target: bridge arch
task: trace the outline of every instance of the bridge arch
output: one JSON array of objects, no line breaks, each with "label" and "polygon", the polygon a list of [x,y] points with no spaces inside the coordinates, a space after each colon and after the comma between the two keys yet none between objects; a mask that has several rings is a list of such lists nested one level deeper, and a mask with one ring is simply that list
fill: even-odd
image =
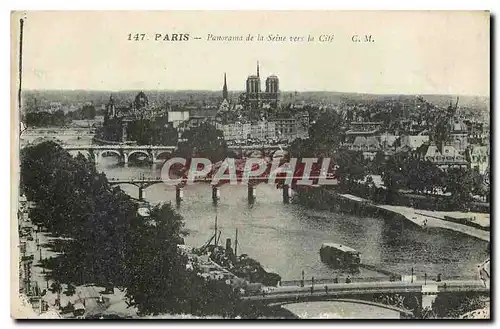
[{"label": "bridge arch", "polygon": [[169,150],[159,150],[161,151],[157,151],[157,153],[155,155],[155,159],[162,159],[162,160],[166,159],[171,155],[173,151]]},{"label": "bridge arch", "polygon": [[129,152],[128,152],[126,157],[128,158],[126,159],[130,159],[130,157],[134,154],[142,154],[146,156],[149,160],[152,160],[152,154],[150,152],[143,150],[134,150]]},{"label": "bridge arch", "polygon": [[268,306],[272,307],[288,305],[295,304],[299,304],[311,302],[341,302],[366,305],[378,307],[398,312],[402,315],[409,317],[413,317],[415,316],[413,312],[405,309],[390,305],[388,305],[376,302],[359,299],[353,299],[339,298],[333,296],[329,298],[328,297],[324,297],[320,299],[311,299],[309,300],[305,299],[293,300],[288,300],[277,302],[270,303]]},{"label": "bridge arch", "polygon": [[99,152],[102,157],[103,155],[111,153],[117,155],[120,159],[122,156],[122,155],[119,151],[115,150],[103,150]]},{"label": "bridge arch", "polygon": [[110,154],[115,155],[116,155],[118,163],[121,163],[123,160],[123,155],[119,152],[121,151],[110,149],[105,149],[103,150],[95,150],[94,153],[96,161],[96,163],[100,161],[104,155]]}]

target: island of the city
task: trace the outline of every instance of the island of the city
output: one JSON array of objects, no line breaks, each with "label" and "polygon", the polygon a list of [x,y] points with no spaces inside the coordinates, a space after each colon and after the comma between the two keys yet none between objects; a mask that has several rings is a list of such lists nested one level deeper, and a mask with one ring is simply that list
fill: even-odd
[{"label": "island of the city", "polygon": [[[461,95],[379,95],[330,92],[281,91],[279,76],[265,73],[264,66],[256,63],[255,72],[241,78],[240,86],[229,86],[225,72],[220,72],[220,91],[172,91],[156,90],[110,91],[26,90],[22,93],[19,154],[20,172],[17,219],[19,236],[19,317],[37,318],[260,318],[488,318],[490,306],[490,98]],[[236,164],[238,185],[226,180],[213,181],[214,171],[229,162]],[[189,180],[189,161],[201,157],[213,164],[210,171]],[[242,169],[250,158],[264,166],[261,175],[242,180]],[[169,167],[168,174],[179,180],[178,185],[167,185],[161,169],[174,157],[188,161]],[[317,159],[317,164],[328,158],[330,162],[324,169],[312,164],[308,174],[313,184],[300,184],[308,159]],[[320,184],[321,174],[329,178],[330,184]],[[271,170],[273,163],[279,163],[279,171]],[[290,167],[292,179],[284,179]]]}]

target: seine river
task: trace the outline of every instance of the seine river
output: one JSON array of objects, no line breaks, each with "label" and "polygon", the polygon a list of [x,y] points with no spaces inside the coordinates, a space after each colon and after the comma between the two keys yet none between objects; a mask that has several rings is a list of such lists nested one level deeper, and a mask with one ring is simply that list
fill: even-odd
[{"label": "seine river", "polygon": [[[297,204],[283,204],[280,190],[270,185],[262,184],[257,187],[254,205],[248,205],[246,186],[222,186],[220,200],[216,206],[212,203],[210,185],[200,183],[184,188],[184,199],[177,210],[184,218],[189,235],[185,238],[187,245],[198,246],[204,244],[214,232],[214,217],[218,217],[218,228],[222,231],[221,241],[230,238],[234,239],[235,230],[238,229],[238,254],[245,253],[256,259],[266,267],[280,274],[284,280],[300,280],[303,270],[306,278],[326,279],[338,276],[342,280],[346,273],[338,273],[321,262],[319,256],[319,249],[322,243],[330,241],[351,246],[361,252],[362,263],[405,275],[410,275],[412,267],[415,274],[422,277],[427,272],[429,279],[441,273],[443,277],[469,277],[477,275],[477,264],[488,258],[487,242],[450,230],[421,228],[406,221],[354,216],[323,211],[311,210]],[[306,303],[285,307],[300,317],[350,317],[367,311],[366,305],[339,305],[332,310],[333,304]],[[119,166],[115,157],[103,157],[97,168],[106,173],[108,178],[123,178],[156,177],[160,176],[161,163],[150,166]],[[157,184],[145,189],[145,199],[151,203],[168,202],[175,204],[175,190],[163,184]],[[352,275],[352,278],[385,276],[377,271],[362,269],[359,274]],[[138,188],[131,185],[121,185],[122,189],[133,197],[138,197]],[[91,144],[88,140],[65,140],[70,144]],[[382,315],[379,309],[374,311],[374,317],[397,316],[393,314]]]},{"label": "seine river", "polygon": [[[185,220],[189,234],[185,239],[187,244],[197,246],[204,244],[213,233],[216,215],[222,242],[227,238],[234,240],[235,230],[238,229],[238,253],[245,253],[261,262],[266,268],[274,270],[282,276],[283,280],[300,280],[302,270],[307,278],[322,279],[345,276],[345,273],[338,273],[321,262],[319,256],[319,249],[322,243],[330,241],[347,245],[361,252],[362,263],[400,274],[410,275],[413,267],[415,275],[434,277],[440,272],[443,277],[470,276],[477,275],[477,265],[487,257],[487,242],[451,230],[422,228],[406,221],[356,216],[308,209],[297,204],[283,204],[281,192],[272,185],[260,184],[256,190],[256,202],[252,205],[248,205],[246,185],[225,185],[220,188],[220,200],[216,206],[212,201],[210,184],[200,183],[185,187],[183,200],[178,210]],[[161,164],[150,166],[119,166],[115,157],[104,157],[98,167],[110,178],[152,177],[160,177]],[[148,187],[143,194],[149,203],[170,202],[175,205],[175,189],[162,183]],[[371,277],[384,275],[372,270],[363,269],[352,277]],[[138,188],[131,185],[121,185],[122,189],[134,197],[138,197]]]}]

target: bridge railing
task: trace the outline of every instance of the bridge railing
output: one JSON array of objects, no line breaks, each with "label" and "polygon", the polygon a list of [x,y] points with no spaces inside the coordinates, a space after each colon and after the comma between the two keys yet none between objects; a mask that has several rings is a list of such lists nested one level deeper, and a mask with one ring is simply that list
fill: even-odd
[{"label": "bridge railing", "polygon": [[[135,149],[148,149],[159,150],[168,149],[172,150],[177,149],[177,145],[123,145],[119,144],[115,145],[88,145],[68,146],[63,148],[70,149]],[[288,147],[288,145],[246,145],[244,146],[228,146],[228,149],[237,150],[250,150],[271,149],[271,150],[284,148],[284,149]]]},{"label": "bridge railing", "polygon": [[[347,276],[343,275],[338,277],[338,281],[335,280],[335,278],[320,278],[312,280],[313,279],[297,280],[287,280],[281,281],[280,286],[301,286],[302,284],[310,286],[314,283],[314,285],[330,284],[335,283],[346,283]],[[391,278],[389,276],[367,277],[355,277],[349,276],[350,283],[361,282],[385,282],[390,281]],[[471,275],[469,276],[441,276],[441,281],[444,282],[447,280],[476,280],[480,277]],[[417,281],[423,281],[426,279],[429,283],[437,281],[437,275],[430,275],[428,274],[426,278],[425,275],[421,275],[415,276]],[[400,275],[393,278],[393,281],[401,281],[403,276]]]}]

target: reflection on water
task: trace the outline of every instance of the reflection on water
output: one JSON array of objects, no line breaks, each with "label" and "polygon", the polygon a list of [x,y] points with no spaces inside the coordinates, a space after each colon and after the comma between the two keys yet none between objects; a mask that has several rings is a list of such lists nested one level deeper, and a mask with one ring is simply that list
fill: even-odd
[{"label": "reflection on water", "polygon": [[[431,278],[441,272],[445,276],[469,276],[476,275],[476,265],[487,257],[487,242],[449,230],[424,229],[404,221],[355,216],[307,209],[299,205],[282,203],[281,191],[270,185],[262,184],[257,187],[255,204],[248,205],[246,186],[225,185],[220,188],[221,198],[217,206],[212,203],[210,185],[201,183],[185,187],[184,199],[178,210],[185,219],[189,235],[186,239],[186,243],[196,246],[203,244],[213,232],[215,215],[218,217],[218,227],[222,232],[221,239],[234,238],[234,230],[238,227],[239,253],[246,253],[259,260],[265,267],[275,270],[286,280],[300,279],[302,269],[307,277],[328,278],[336,276],[336,272],[321,262],[319,256],[319,248],[323,242],[330,241],[347,245],[360,251],[363,263],[374,265],[383,269],[403,274],[410,274],[413,266],[416,275],[427,273]],[[116,157],[111,156],[103,158],[98,168],[105,171],[109,178],[138,178],[140,174],[150,177],[158,177],[161,165],[136,167],[130,165],[126,167],[117,165]],[[175,202],[175,188],[160,184],[149,187],[145,191],[145,199],[152,203],[165,202]],[[121,185],[122,189],[134,197],[138,197],[138,188],[131,185]],[[381,276],[377,272],[362,269],[358,276]]]},{"label": "reflection on water", "polygon": [[282,306],[286,309],[297,315],[300,319],[337,319],[341,318],[358,319],[399,319],[400,315],[399,312],[375,306],[345,302],[309,302],[307,303],[293,304]]}]

